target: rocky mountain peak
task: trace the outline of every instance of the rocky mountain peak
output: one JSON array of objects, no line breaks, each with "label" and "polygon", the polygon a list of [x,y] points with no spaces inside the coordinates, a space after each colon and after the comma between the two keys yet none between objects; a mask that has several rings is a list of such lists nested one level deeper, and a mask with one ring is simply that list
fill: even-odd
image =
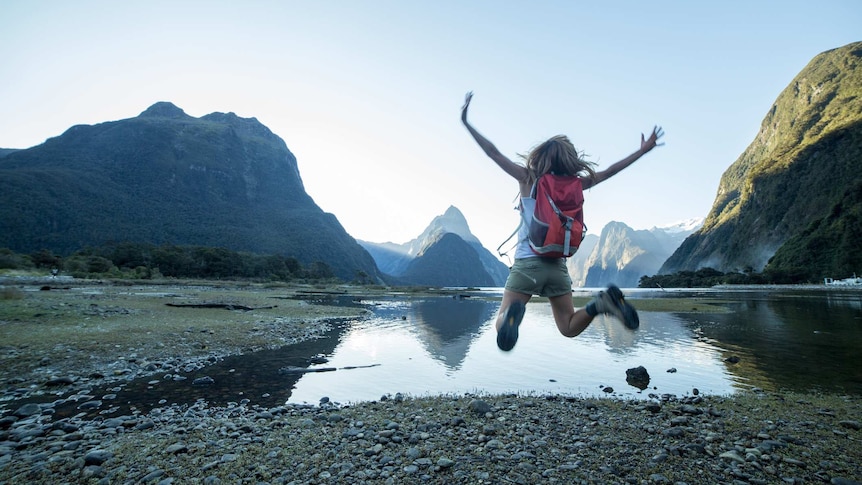
[{"label": "rocky mountain peak", "polygon": [[184,111],[172,103],[170,102],[162,101],[154,104],[141,113],[138,117],[149,118],[169,118],[173,119],[184,118],[191,118]]},{"label": "rocky mountain peak", "polygon": [[471,232],[466,219],[459,209],[451,205],[443,215],[435,217],[422,234],[414,242],[411,246],[416,251],[420,251],[426,247],[428,243],[437,240],[443,234],[449,233],[456,234],[464,240],[471,243],[479,243],[478,239]]}]

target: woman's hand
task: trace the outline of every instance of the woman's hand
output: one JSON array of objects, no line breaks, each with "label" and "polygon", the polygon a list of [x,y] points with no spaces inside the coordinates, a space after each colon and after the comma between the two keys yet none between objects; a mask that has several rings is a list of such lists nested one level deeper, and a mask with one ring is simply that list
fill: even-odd
[{"label": "woman's hand", "polygon": [[461,116],[462,122],[466,123],[467,121],[467,114],[469,106],[470,103],[473,95],[472,91],[466,94],[464,104],[461,109]]},{"label": "woman's hand", "polygon": [[663,145],[665,143],[657,143],[658,139],[664,135],[662,128],[658,126],[654,126],[653,131],[647,140],[642,133],[641,138],[641,150],[644,154],[649,151],[655,147]]}]

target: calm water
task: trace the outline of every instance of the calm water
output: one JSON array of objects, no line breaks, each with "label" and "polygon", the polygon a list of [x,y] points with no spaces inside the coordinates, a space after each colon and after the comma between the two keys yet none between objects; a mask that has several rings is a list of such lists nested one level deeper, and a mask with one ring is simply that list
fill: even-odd
[{"label": "calm water", "polygon": [[[629,301],[637,305],[638,299],[696,297],[719,301],[732,311],[725,313],[680,313],[640,312],[641,328],[633,333],[611,318],[599,317],[578,337],[570,340],[558,334],[548,303],[535,301],[528,304],[518,344],[511,353],[497,350],[493,323],[499,302],[492,299],[438,297],[434,298],[362,301],[372,312],[371,318],[338,323],[324,338],[281,349],[230,358],[187,376],[185,381],[158,380],[158,376],[129,382],[118,394],[116,413],[123,413],[129,404],[143,410],[165,403],[190,403],[201,397],[216,406],[248,398],[252,403],[271,407],[289,402],[317,404],[324,397],[341,404],[378,399],[398,393],[418,396],[445,393],[554,393],[585,396],[604,395],[603,387],[611,386],[617,396],[645,397],[648,393],[685,395],[697,388],[701,393],[725,395],[753,387],[804,391],[821,390],[862,395],[862,291],[687,291],[667,292],[628,290]],[[644,366],[652,379],[645,391],[626,383],[626,369]],[[194,377],[212,376],[214,385],[191,386]],[[285,373],[283,369],[293,366],[321,372]],[[309,364],[313,356],[323,356],[327,362]],[[499,290],[487,290],[491,296],[499,296]]]},{"label": "calm water", "polygon": [[[316,403],[323,395],[340,402],[377,399],[383,394],[399,392],[416,395],[445,392],[507,392],[599,395],[607,385],[618,395],[638,395],[651,392],[684,395],[695,389],[708,394],[730,394],[744,388],[840,391],[862,395],[862,292],[781,292],[743,291],[658,292],[630,290],[634,304],[638,298],[668,298],[694,296],[725,302],[732,312],[715,314],[641,312],[641,328],[631,333],[613,318],[599,317],[578,338],[568,339],[558,335],[549,304],[535,301],[528,304],[517,347],[508,353],[497,350],[493,322],[499,303],[475,300],[431,299],[408,301],[376,302],[373,318],[346,328],[326,367],[341,367],[378,364],[375,368],[308,374],[297,382],[288,401]],[[652,379],[644,391],[626,383],[626,368],[644,366]]]}]

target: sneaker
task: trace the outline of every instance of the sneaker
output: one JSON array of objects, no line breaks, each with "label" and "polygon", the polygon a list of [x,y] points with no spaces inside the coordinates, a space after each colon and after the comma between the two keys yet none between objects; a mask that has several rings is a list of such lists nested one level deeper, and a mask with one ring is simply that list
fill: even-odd
[{"label": "sneaker", "polygon": [[600,291],[595,300],[597,310],[600,313],[612,315],[622,321],[627,328],[634,330],[639,327],[639,318],[635,308],[626,302],[620,289],[615,285],[609,285],[606,291]]},{"label": "sneaker", "polygon": [[525,306],[523,302],[517,301],[513,301],[506,310],[503,319],[503,323],[497,334],[497,344],[500,349],[504,351],[510,351],[516,344],[518,337],[518,328],[523,318],[525,311]]}]

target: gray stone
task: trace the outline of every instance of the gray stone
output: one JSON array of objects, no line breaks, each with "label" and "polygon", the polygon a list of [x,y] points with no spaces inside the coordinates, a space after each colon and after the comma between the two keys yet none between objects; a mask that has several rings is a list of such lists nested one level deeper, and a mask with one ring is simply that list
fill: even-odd
[{"label": "gray stone", "polygon": [[469,404],[469,409],[473,412],[480,415],[484,415],[492,411],[491,406],[486,402],[482,400],[476,399],[472,399]]},{"label": "gray stone", "polygon": [[719,458],[730,460],[739,463],[745,463],[745,459],[741,456],[735,451],[727,451],[719,455]]},{"label": "gray stone", "polygon": [[170,445],[166,448],[164,452],[168,454],[173,454],[184,453],[188,452],[188,448],[186,444],[182,443],[177,443]]},{"label": "gray stone", "polygon": [[850,420],[843,420],[838,423],[838,424],[843,427],[855,430],[860,430],[860,424],[858,421]]},{"label": "gray stone", "polygon": [[112,453],[106,450],[94,449],[89,452],[85,455],[84,460],[85,465],[101,465],[108,460],[113,457]]},{"label": "gray stone", "polygon": [[37,404],[33,403],[29,403],[23,405],[16,410],[13,414],[17,417],[27,417],[41,413],[41,407]]},{"label": "gray stone", "polygon": [[437,463],[438,466],[445,469],[454,466],[455,462],[453,460],[443,457],[438,460]]},{"label": "gray stone", "polygon": [[215,383],[214,379],[208,376],[202,376],[204,377],[197,378],[193,380],[192,385],[195,386],[207,386],[212,385]]}]

